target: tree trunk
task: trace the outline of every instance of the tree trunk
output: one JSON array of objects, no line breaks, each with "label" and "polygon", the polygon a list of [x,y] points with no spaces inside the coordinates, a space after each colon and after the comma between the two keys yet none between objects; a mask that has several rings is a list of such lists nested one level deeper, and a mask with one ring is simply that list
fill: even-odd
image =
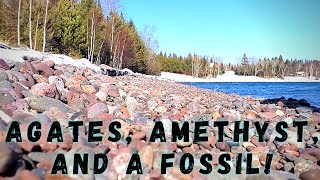
[{"label": "tree trunk", "polygon": [[113,61],[113,66],[111,67],[117,67],[116,56],[117,51],[118,51],[119,37],[120,33],[118,33],[117,37],[117,41],[113,54],[113,58],[112,63]]},{"label": "tree trunk", "polygon": [[111,38],[110,47],[111,57],[112,63],[111,61],[112,68],[114,65],[114,58],[112,52],[113,52],[114,40],[114,18],[112,14],[111,21]]},{"label": "tree trunk", "polygon": [[93,39],[92,44],[91,57],[91,63],[93,63],[93,61],[94,57],[93,59],[95,48],[95,37],[96,35],[95,28],[94,26],[93,33]]},{"label": "tree trunk", "polygon": [[101,56],[100,58],[101,51],[105,41],[106,35],[107,34],[105,34],[102,42],[99,48],[98,54],[97,57],[97,62],[101,64]]},{"label": "tree trunk", "polygon": [[126,43],[127,37],[127,35],[125,35],[125,37],[121,52],[119,65],[118,68],[119,69],[123,68],[122,67],[123,58],[124,48]]},{"label": "tree trunk", "polygon": [[46,42],[46,28],[47,18],[48,10],[49,0],[47,0],[46,7],[45,15],[44,24],[43,40],[43,47],[42,52],[46,51],[45,50]]},{"label": "tree trunk", "polygon": [[89,60],[90,57],[89,56],[90,51],[89,42],[89,18],[87,21],[87,59]]},{"label": "tree trunk", "polygon": [[18,15],[17,31],[18,35],[17,33],[18,39],[18,43],[17,41],[19,48],[20,46],[20,20],[21,6],[21,0],[19,0]]},{"label": "tree trunk", "polygon": [[39,18],[40,14],[38,13],[36,26],[34,40],[34,48],[32,49],[36,50],[37,41],[37,37],[39,22]]},{"label": "tree trunk", "polygon": [[32,49],[32,0],[30,0],[29,3],[29,41],[30,49]]},{"label": "tree trunk", "polygon": [[93,12],[91,24],[91,32],[90,47],[90,53],[89,60],[92,64],[93,61],[92,56],[93,52],[92,54],[93,48],[93,43],[94,29],[93,31],[94,27],[94,21],[95,13],[93,9]]}]

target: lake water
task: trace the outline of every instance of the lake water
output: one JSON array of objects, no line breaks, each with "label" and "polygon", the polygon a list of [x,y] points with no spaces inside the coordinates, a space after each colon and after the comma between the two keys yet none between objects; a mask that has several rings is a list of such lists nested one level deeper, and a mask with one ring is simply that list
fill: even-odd
[{"label": "lake water", "polygon": [[320,83],[306,82],[293,83],[293,82],[284,83],[274,82],[253,82],[235,83],[225,82],[227,83],[217,82],[205,82],[207,83],[199,82],[195,82],[197,83],[191,82],[193,83],[183,83],[200,88],[213,90],[220,91],[227,93],[233,93],[238,94],[242,96],[249,96],[257,98],[280,98],[280,97],[300,99],[306,99],[312,106],[320,107]]}]

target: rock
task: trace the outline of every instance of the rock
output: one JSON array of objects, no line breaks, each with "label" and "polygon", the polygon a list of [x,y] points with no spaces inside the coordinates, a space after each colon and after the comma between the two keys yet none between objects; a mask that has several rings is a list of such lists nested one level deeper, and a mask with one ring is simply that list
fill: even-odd
[{"label": "rock", "polygon": [[216,145],[216,147],[222,151],[230,152],[230,148],[226,142],[217,142]]},{"label": "rock", "polygon": [[18,171],[16,175],[17,179],[27,179],[32,180],[30,179],[35,180],[41,180],[40,177],[39,177],[31,171],[27,170],[20,170],[22,171]]},{"label": "rock", "polygon": [[43,83],[48,83],[48,79],[42,76],[43,75],[33,74],[33,77],[36,82],[36,83],[40,83],[45,82]]},{"label": "rock", "polygon": [[0,82],[4,81],[7,80],[5,81],[9,80],[8,76],[6,72],[2,70],[0,70]]},{"label": "rock", "polygon": [[141,161],[142,163],[143,169],[147,170],[145,171],[147,172],[152,169],[153,161],[153,147],[149,145],[145,146],[139,151],[139,156],[141,157]]},{"label": "rock", "polygon": [[271,119],[275,118],[277,115],[275,112],[262,112],[264,113],[259,113],[260,118]]},{"label": "rock", "polygon": [[96,88],[95,90],[94,86],[90,85],[85,85],[81,86],[82,90],[87,93],[90,94],[96,94]]},{"label": "rock", "polygon": [[4,122],[8,123],[12,121],[12,118],[7,114],[1,110],[0,111],[0,120],[1,118]]},{"label": "rock", "polygon": [[153,109],[157,107],[158,105],[159,104],[155,101],[148,101],[147,104],[149,109]]},{"label": "rock", "polygon": [[0,106],[2,106],[13,103],[15,100],[15,99],[9,92],[0,90]]},{"label": "rock", "polygon": [[35,68],[31,63],[30,61],[25,61],[23,64],[22,68],[20,70],[21,73],[36,74],[38,74],[37,70]]},{"label": "rock", "polygon": [[97,92],[96,95],[99,99],[100,101],[105,102],[107,98],[108,94],[107,96],[107,92],[106,94],[105,92],[100,90],[100,91]]},{"label": "rock", "polygon": [[167,112],[167,108],[164,106],[157,106],[159,107],[155,108],[155,111],[161,114],[163,114]]},{"label": "rock", "polygon": [[131,156],[131,153],[127,152],[120,152],[122,153],[118,153],[112,160],[110,166],[111,170],[112,170],[116,173],[122,178],[125,178],[126,174],[127,165],[130,160]]},{"label": "rock", "polygon": [[119,97],[119,91],[117,89],[113,88],[112,88],[108,90],[107,95],[111,97]]},{"label": "rock", "polygon": [[296,112],[300,114],[301,113],[312,113],[313,111],[313,109],[309,107],[298,107],[294,110],[296,110]]},{"label": "rock", "polygon": [[280,116],[280,117],[285,115],[283,111],[279,110],[276,110],[276,115]]},{"label": "rock", "polygon": [[40,72],[41,75],[47,78],[50,76],[54,75],[54,71],[49,67],[49,65],[43,62],[38,62],[40,63],[34,64],[35,69]]},{"label": "rock", "polygon": [[63,79],[61,77],[57,76],[50,76],[48,79],[49,84],[51,85],[55,85],[58,91],[61,92],[63,91],[65,86],[64,83]]},{"label": "rock", "polygon": [[315,170],[311,170],[301,173],[300,176],[299,176],[301,180],[318,180],[320,176],[320,169],[313,169]]},{"label": "rock", "polygon": [[102,114],[110,112],[109,111],[108,106],[106,104],[102,103],[97,103],[93,105],[88,109],[88,110],[87,114],[88,118],[92,118],[97,117],[97,116]]},{"label": "rock", "polygon": [[126,103],[128,110],[133,112],[134,111],[136,110],[138,105],[138,101],[133,97],[127,97],[126,99]]},{"label": "rock", "polygon": [[178,139],[176,143],[178,146],[182,147],[186,147],[191,146],[193,142],[193,138],[189,136],[189,141],[185,142],[186,141],[180,140]]},{"label": "rock", "polygon": [[0,89],[13,89],[13,87],[11,83],[9,82],[11,81],[3,80],[5,81],[1,81],[0,84]]},{"label": "rock", "polygon": [[313,169],[313,162],[311,161],[304,161],[306,162],[301,162],[295,165],[294,170],[295,174],[300,175],[302,173],[309,171]]},{"label": "rock", "polygon": [[14,166],[17,161],[19,157],[17,153],[12,150],[8,145],[2,142],[0,144],[0,174],[4,174],[11,170],[12,166]]},{"label": "rock", "polygon": [[0,69],[7,70],[11,69],[10,68],[8,64],[2,59],[0,57]]},{"label": "rock", "polygon": [[285,121],[288,125],[291,125],[293,123],[293,119],[290,117],[288,117],[284,119],[281,121]]},{"label": "rock", "polygon": [[63,112],[65,113],[69,110],[68,109],[64,103],[58,100],[52,98],[46,97],[36,96],[32,96],[28,98],[28,102],[30,107],[31,108],[41,113],[48,110],[53,107],[57,107],[59,109]]},{"label": "rock", "polygon": [[35,96],[46,96],[52,98],[54,98],[56,95],[55,90],[47,83],[44,82],[36,84],[31,87],[31,93]]},{"label": "rock", "polygon": [[284,164],[284,171],[289,172],[292,170],[293,170],[294,166],[295,165],[291,162],[288,162]]}]

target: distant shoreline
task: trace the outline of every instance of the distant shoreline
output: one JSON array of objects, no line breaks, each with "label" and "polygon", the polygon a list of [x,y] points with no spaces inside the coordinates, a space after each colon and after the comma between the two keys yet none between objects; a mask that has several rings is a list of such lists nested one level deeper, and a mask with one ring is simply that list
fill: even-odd
[{"label": "distant shoreline", "polygon": [[284,79],[276,78],[272,78],[268,79],[255,76],[248,76],[228,75],[220,75],[215,78],[196,78],[188,75],[173,73],[165,72],[161,72],[160,79],[173,81],[176,82],[320,82],[320,80],[316,80],[315,77],[308,78],[304,77],[285,77]]}]

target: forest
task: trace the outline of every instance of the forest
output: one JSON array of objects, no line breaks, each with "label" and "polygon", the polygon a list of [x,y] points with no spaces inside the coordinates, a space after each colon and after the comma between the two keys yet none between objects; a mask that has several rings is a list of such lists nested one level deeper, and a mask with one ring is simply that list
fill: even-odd
[{"label": "forest", "polygon": [[245,54],[233,64],[225,63],[223,58],[214,56],[203,56],[192,53],[185,57],[179,56],[174,53],[169,54],[161,52],[157,54],[158,42],[153,36],[154,30],[147,26],[141,31],[137,29],[132,19],[126,19],[123,15],[119,0],[24,0],[0,0],[0,41],[13,46],[29,48],[38,51],[65,54],[77,58],[86,58],[97,65],[105,64],[118,69],[128,68],[136,72],[148,74],[158,74],[162,71],[186,74],[196,77],[215,77],[222,74],[227,70],[235,71],[236,75],[255,76],[268,78],[277,77],[282,78],[286,76],[302,76],[309,77],[313,76],[319,79],[320,73],[320,60],[293,59],[286,59],[281,56],[260,58],[249,57]]}]

